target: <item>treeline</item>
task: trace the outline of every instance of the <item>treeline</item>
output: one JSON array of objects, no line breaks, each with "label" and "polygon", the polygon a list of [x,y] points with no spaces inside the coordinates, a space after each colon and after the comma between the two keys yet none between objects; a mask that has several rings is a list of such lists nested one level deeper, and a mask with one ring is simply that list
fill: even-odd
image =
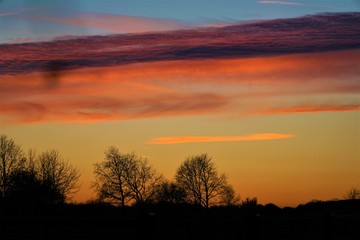
[{"label": "treeline", "polygon": [[[235,206],[241,203],[233,188],[229,183],[226,175],[218,172],[210,156],[206,154],[202,154],[189,157],[179,166],[173,181],[166,180],[162,174],[158,173],[146,158],[140,157],[133,153],[122,153],[115,147],[111,146],[106,150],[104,159],[94,165],[95,181],[92,186],[98,197],[91,202],[110,204],[116,206],[129,206],[149,204],[172,205],[190,204],[208,208],[212,206]],[[78,169],[62,158],[58,151],[52,150],[37,153],[35,149],[26,152],[12,139],[4,135],[0,135],[0,205],[5,207],[18,206],[44,206],[64,204],[70,199],[72,194],[79,190],[78,182],[80,175]],[[242,204],[256,203],[256,199],[247,199]]]},{"label": "treeline", "polygon": [[77,191],[79,187],[77,183],[80,175],[78,170],[62,158],[58,151],[50,150],[44,152],[38,153],[34,150],[30,150],[26,153],[21,149],[20,145],[16,144],[13,139],[9,138],[2,134],[0,137],[0,206],[9,208],[14,206],[29,207],[63,204],[71,194]]},{"label": "treeline", "polygon": [[[168,180],[155,170],[148,160],[133,153],[121,153],[116,147],[112,146],[105,151],[104,159],[94,165],[94,171],[95,181],[92,186],[98,198],[87,201],[87,205],[98,206],[110,205],[123,207],[128,206],[150,205],[167,206],[193,206],[206,208],[213,207],[239,207],[247,209],[254,209],[258,207],[257,198],[246,198],[242,202],[229,183],[227,176],[223,173],[219,173],[211,157],[207,154],[201,154],[188,157],[178,168],[172,182]],[[12,139],[4,135],[0,135],[0,208],[7,209],[14,208],[28,208],[54,206],[65,204],[71,200],[72,194],[78,191],[80,187],[78,183],[80,176],[79,170],[68,162],[64,160],[58,151],[52,150],[41,152],[34,150],[25,151]],[[350,200],[360,199],[360,190],[352,187],[343,198]]]},{"label": "treeline", "polygon": [[167,180],[153,168],[147,160],[134,154],[121,154],[117,148],[112,146],[107,149],[105,153],[105,159],[94,166],[95,181],[94,188],[98,196],[100,201],[108,202],[117,205],[124,206],[153,203],[156,204],[196,204],[207,208],[216,205],[224,205],[229,206],[238,204],[239,199],[236,195],[225,174],[219,174],[210,156],[206,154],[195,155],[186,159],[177,170],[175,177],[173,182]]}]

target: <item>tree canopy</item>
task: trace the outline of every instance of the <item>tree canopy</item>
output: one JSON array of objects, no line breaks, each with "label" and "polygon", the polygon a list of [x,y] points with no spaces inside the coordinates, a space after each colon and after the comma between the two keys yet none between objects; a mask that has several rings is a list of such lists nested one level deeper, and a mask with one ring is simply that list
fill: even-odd
[{"label": "tree canopy", "polygon": [[79,189],[78,182],[80,175],[78,170],[62,158],[59,152],[55,150],[49,150],[37,155],[35,150],[30,150],[25,155],[19,144],[14,143],[14,140],[4,135],[0,135],[0,191],[1,195],[0,202],[9,205],[43,205],[64,203],[74,193]]},{"label": "tree canopy", "polygon": [[224,203],[231,205],[233,203],[237,201],[234,191],[228,182],[227,176],[223,173],[219,174],[211,158],[208,154],[202,154],[198,155],[192,156],[186,159],[177,170],[175,178],[177,183],[187,191],[189,200],[193,203],[201,205],[207,208],[213,205],[220,205]]},{"label": "tree canopy", "polygon": [[122,154],[116,147],[112,146],[105,151],[105,159],[101,162],[95,164],[94,166],[95,182],[93,186],[100,199],[117,205],[124,206],[147,203],[151,200],[155,193],[157,185],[163,180],[162,175],[157,173],[145,158],[139,157],[132,153]]},{"label": "tree canopy", "polygon": [[18,171],[22,170],[25,164],[25,160],[22,149],[21,149],[20,145],[16,144],[13,139],[9,138],[5,135],[1,135],[0,138],[0,190],[1,196],[4,200],[7,197],[10,185],[11,185],[11,176],[15,174]]}]

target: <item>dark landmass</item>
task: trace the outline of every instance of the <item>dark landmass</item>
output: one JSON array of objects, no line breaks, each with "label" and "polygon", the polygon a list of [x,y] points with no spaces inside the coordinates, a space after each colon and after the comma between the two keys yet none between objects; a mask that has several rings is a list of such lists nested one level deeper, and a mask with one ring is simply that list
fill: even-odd
[{"label": "dark landmass", "polygon": [[296,239],[360,239],[360,200],[345,200],[343,201],[315,201],[293,208],[280,208],[273,204],[233,207],[214,207],[207,209],[203,207],[185,204],[181,205],[146,205],[130,207],[116,207],[106,204],[69,204],[47,207],[22,207],[1,209],[0,222],[0,239],[149,239]]}]

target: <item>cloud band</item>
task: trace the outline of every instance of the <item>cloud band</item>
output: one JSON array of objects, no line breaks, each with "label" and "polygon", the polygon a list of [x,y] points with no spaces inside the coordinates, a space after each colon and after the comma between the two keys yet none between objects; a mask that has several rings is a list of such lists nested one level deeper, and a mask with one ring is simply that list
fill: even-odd
[{"label": "cloud band", "polygon": [[345,13],[341,14],[325,14],[292,19],[281,19],[254,23],[214,28],[139,34],[96,36],[46,42],[15,44],[0,44],[0,51],[2,55],[0,62],[0,75],[15,74],[43,71],[51,72],[88,67],[95,67],[121,65],[142,62],[207,59],[250,57],[277,55],[293,53],[319,52],[360,48],[359,34],[360,30],[360,13]]}]

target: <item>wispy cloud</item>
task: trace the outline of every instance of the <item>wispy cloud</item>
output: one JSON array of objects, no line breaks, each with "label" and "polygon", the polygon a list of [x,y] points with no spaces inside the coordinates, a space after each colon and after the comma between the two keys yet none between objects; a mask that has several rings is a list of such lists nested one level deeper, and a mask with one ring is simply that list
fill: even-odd
[{"label": "wispy cloud", "polygon": [[21,9],[17,9],[6,11],[0,11],[0,17],[5,17],[18,15],[23,13],[26,12],[38,9],[36,8],[25,8]]},{"label": "wispy cloud", "polygon": [[192,143],[216,142],[227,142],[250,141],[254,141],[271,140],[286,139],[293,138],[296,136],[291,134],[268,133],[264,133],[260,134],[254,134],[243,136],[178,136],[153,138],[146,144],[171,144]]},{"label": "wispy cloud", "polygon": [[166,117],[188,115],[198,115],[211,113],[223,106],[227,102],[217,96],[208,96],[205,94],[199,94],[197,95],[187,95],[175,97],[172,95],[170,99],[165,96],[161,96],[154,99],[146,99],[146,98],[127,101],[120,101],[116,99],[111,99],[98,97],[96,98],[78,101],[74,100],[72,101],[62,102],[59,100],[41,104],[32,102],[3,103],[0,107],[0,111],[4,117],[7,117],[9,123],[19,123],[57,122],[86,122],[107,121],[159,117]]},{"label": "wispy cloud", "polygon": [[339,7],[328,5],[322,5],[310,4],[306,4],[298,2],[282,1],[269,1],[266,0],[262,1],[258,1],[259,4],[271,4],[282,5],[299,6],[307,7],[318,8],[329,9],[346,10],[351,10],[348,8]]},{"label": "wispy cloud", "polygon": [[295,2],[279,1],[258,1],[258,3],[263,4],[273,4],[288,5],[300,6],[304,6],[306,4]]},{"label": "wispy cloud", "polygon": [[268,109],[260,113],[263,114],[271,114],[269,115],[278,114],[285,114],[304,113],[308,113],[329,112],[336,112],[355,111],[359,111],[360,109],[360,104],[358,103],[349,104],[343,103],[345,104],[339,103],[340,104],[333,103],[335,104],[316,104],[298,105],[290,107],[285,107],[272,109]]},{"label": "wispy cloud", "polygon": [[80,14],[73,15],[66,17],[61,17],[46,15],[38,15],[26,16],[33,20],[43,21],[48,22],[59,24],[75,26],[87,28],[93,28],[105,30],[109,31],[113,33],[139,33],[159,31],[166,31],[189,28],[191,26],[184,22],[179,21],[170,19],[164,19],[152,18],[136,16],[132,16],[112,14],[94,13],[78,13]]}]

